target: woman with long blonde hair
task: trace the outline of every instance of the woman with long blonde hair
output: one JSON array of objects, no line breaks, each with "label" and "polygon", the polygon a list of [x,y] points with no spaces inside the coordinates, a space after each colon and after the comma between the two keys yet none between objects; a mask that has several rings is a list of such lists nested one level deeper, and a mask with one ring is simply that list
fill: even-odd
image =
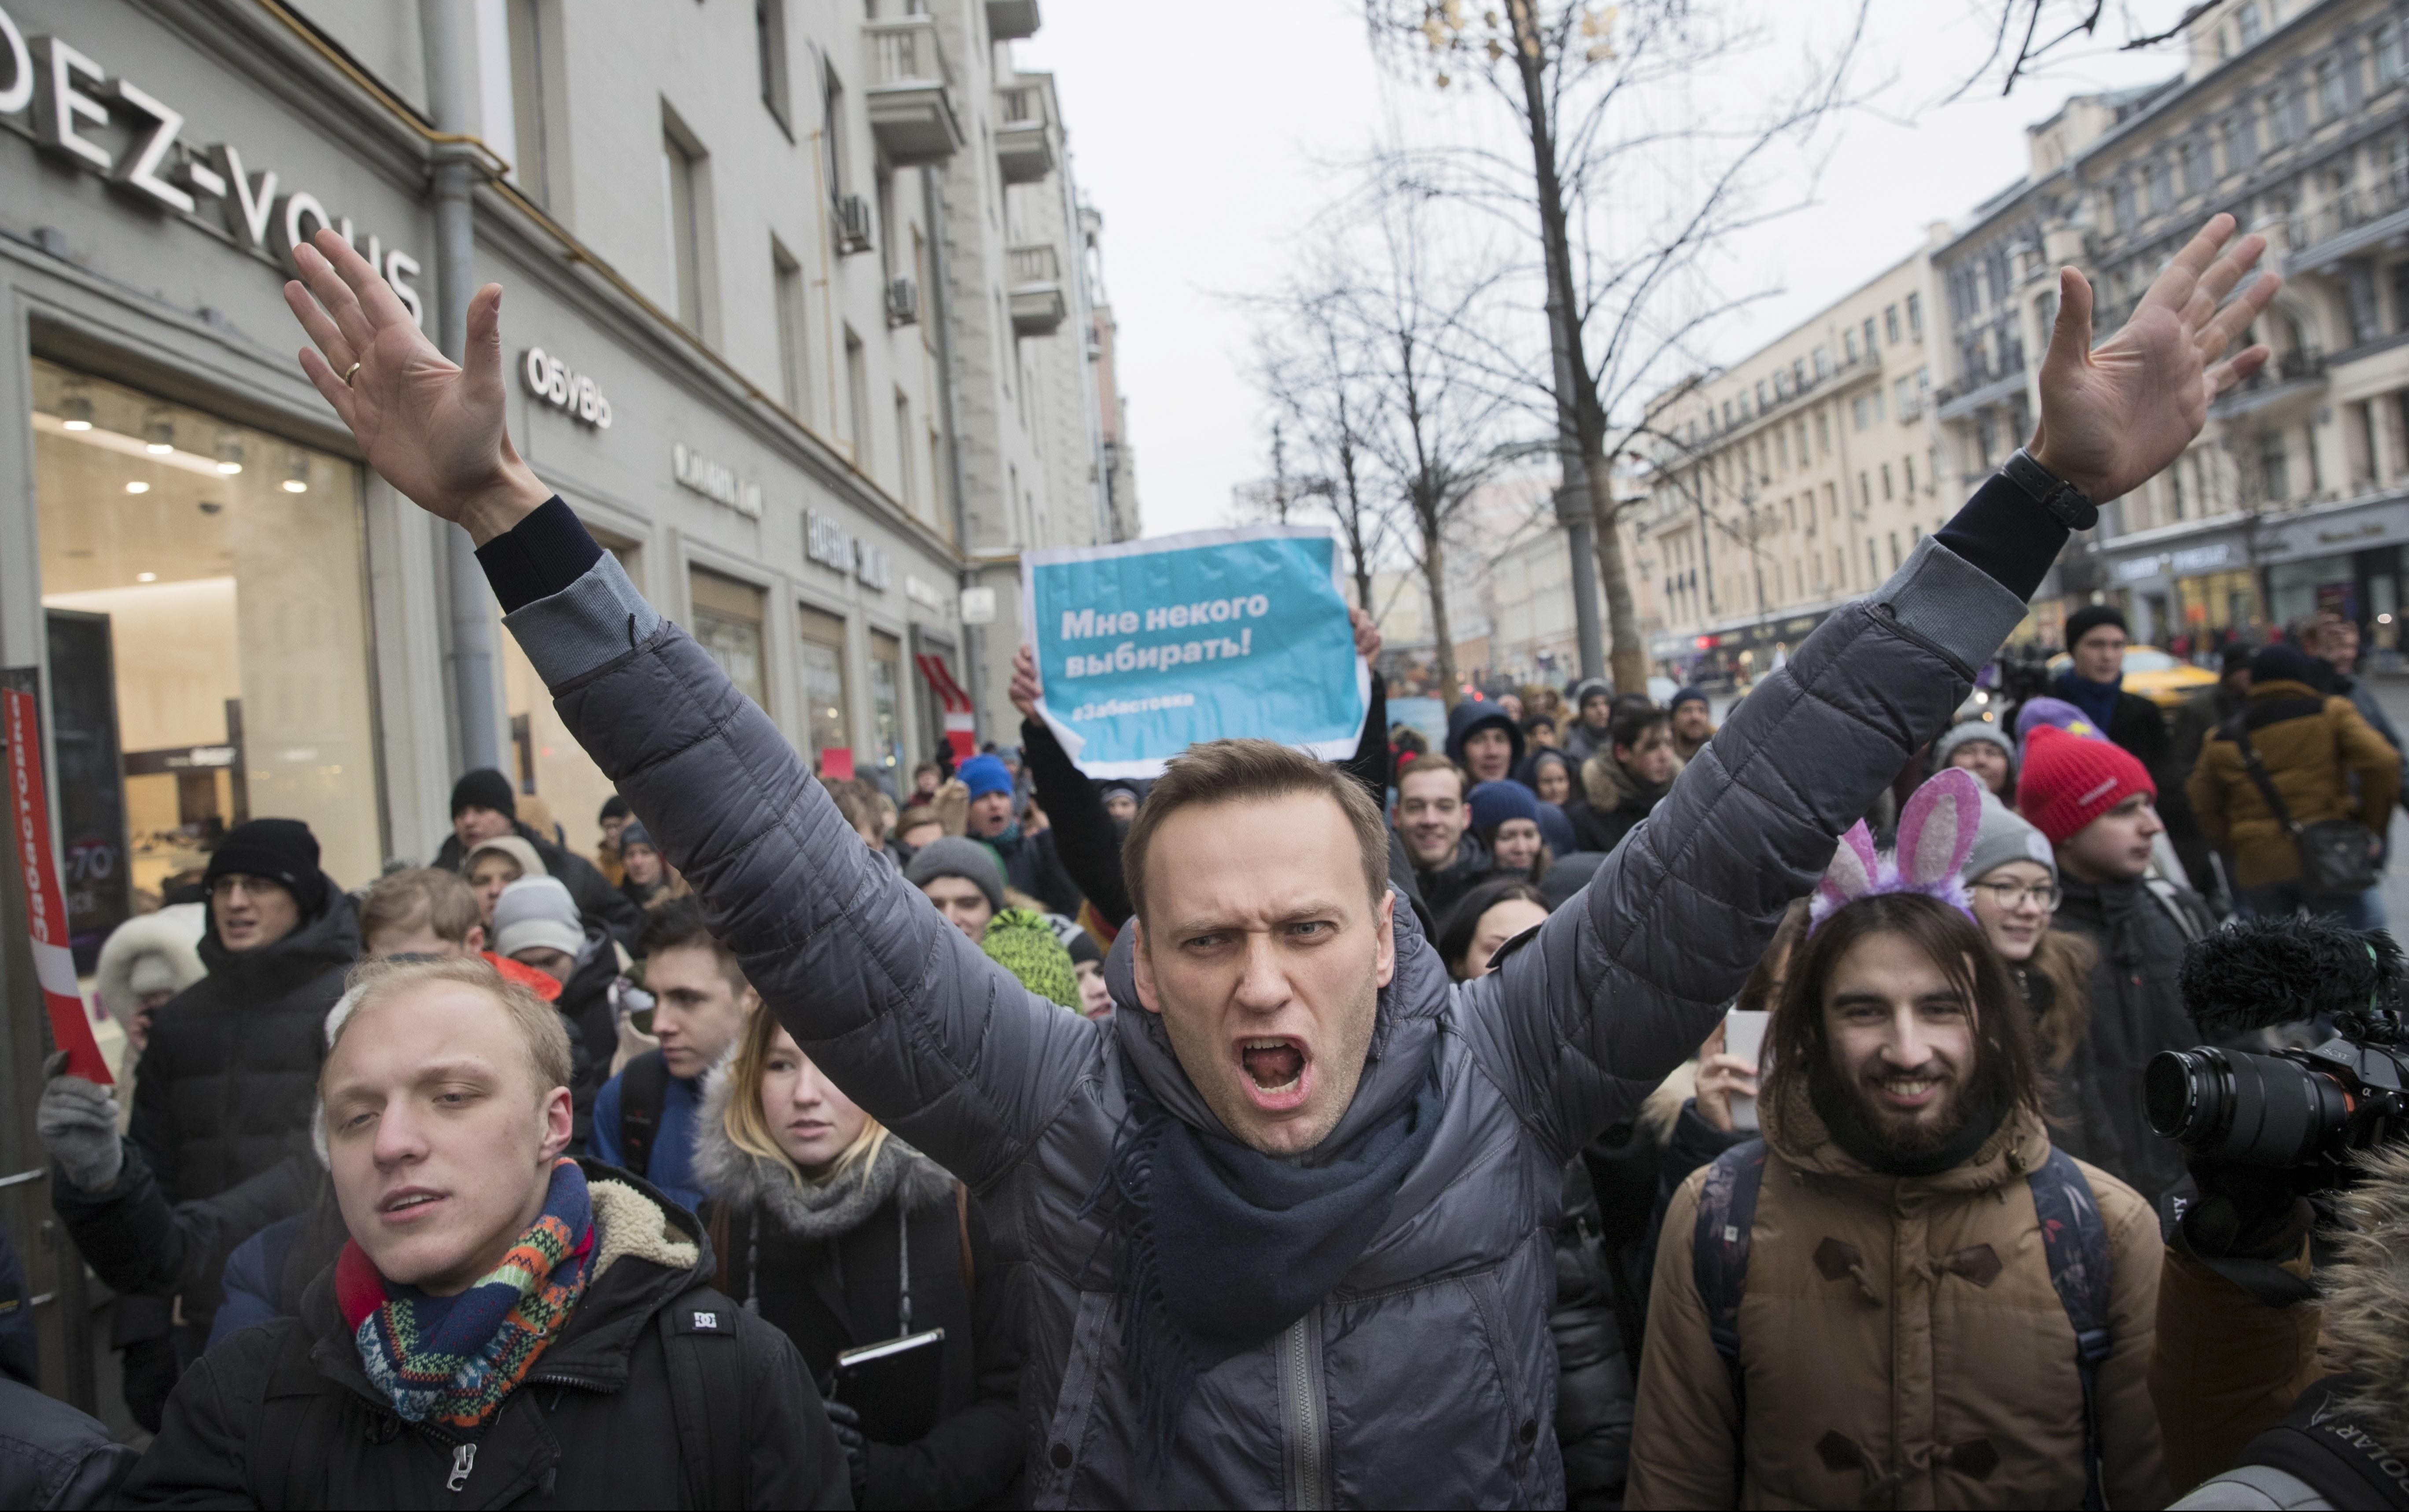
[{"label": "woman with long blonde hair", "polygon": [[[772,1014],[755,1012],[728,1061],[712,1073],[696,1137],[695,1174],[709,1192],[703,1214],[718,1260],[719,1288],[787,1334],[829,1399],[828,1411],[851,1461],[856,1505],[865,1507],[952,1507],[1005,1505],[1017,1493],[1025,1440],[1017,1403],[1019,1355],[1003,1321],[1003,1284],[977,1203],[947,1173],[882,1126],[826,1079]],[[834,1370],[842,1352],[942,1329],[943,1338],[917,1346],[937,1356],[933,1424],[914,1435],[897,1432],[875,1402],[851,1403]]]}]

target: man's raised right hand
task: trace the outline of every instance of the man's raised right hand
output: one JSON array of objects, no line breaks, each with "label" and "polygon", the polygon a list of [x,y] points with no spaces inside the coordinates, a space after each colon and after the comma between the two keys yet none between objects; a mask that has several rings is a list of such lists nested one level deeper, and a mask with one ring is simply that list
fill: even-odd
[{"label": "man's raised right hand", "polygon": [[298,353],[303,370],[353,434],[370,466],[419,507],[465,526],[481,546],[542,505],[551,495],[516,454],[507,435],[498,325],[499,284],[486,284],[471,300],[466,318],[465,368],[442,356],[383,279],[337,232],[324,228],[293,253],[305,281],[284,284],[286,300],[315,345]]}]

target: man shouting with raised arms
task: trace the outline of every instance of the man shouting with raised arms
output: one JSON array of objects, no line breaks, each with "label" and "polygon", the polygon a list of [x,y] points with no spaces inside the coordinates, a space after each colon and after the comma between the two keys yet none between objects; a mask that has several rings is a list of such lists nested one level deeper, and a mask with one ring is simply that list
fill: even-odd
[{"label": "man shouting with raised arms", "polygon": [[286,293],[314,345],[300,359],[378,470],[421,507],[469,529],[507,621],[582,743],[692,885],[769,1008],[849,1098],[969,1183],[987,1205],[1027,1341],[1028,1491],[1034,1505],[1562,1505],[1549,1314],[1562,1165],[1704,1039],[1789,904],[1822,875],[1839,834],[1948,720],[1980,665],[2012,628],[2070,530],[2170,463],[2200,430],[2210,399],[2265,361],[2265,348],[2224,354],[2274,293],[2263,275],[2229,302],[2264,247],[2219,215],[2168,266],[2122,331],[2091,352],[2089,286],[2066,269],[2033,441],[1874,595],[1839,610],[1746,701],[1579,897],[1458,987],[1389,888],[1383,818],[1346,772],[1262,741],[1220,741],[1190,749],[1152,789],[1123,852],[1135,915],[1107,967],[1119,1012],[1097,1025],[1028,994],[863,846],[777,729],[680,628],[663,620],[517,456],[505,433],[498,286],[470,302],[464,370],[442,358],[369,266],[331,233],[295,253],[307,280]]}]

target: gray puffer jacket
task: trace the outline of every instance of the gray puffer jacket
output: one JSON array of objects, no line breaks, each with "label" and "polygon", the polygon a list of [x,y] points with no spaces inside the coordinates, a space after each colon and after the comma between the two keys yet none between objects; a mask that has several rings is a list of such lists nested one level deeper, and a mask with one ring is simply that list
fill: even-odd
[{"label": "gray puffer jacket", "polygon": [[1761,952],[1787,903],[1810,890],[1846,828],[1950,717],[1971,674],[2024,613],[2015,596],[1929,539],[1878,597],[1839,611],[1748,698],[1642,828],[1494,973],[1456,987],[1405,909],[1396,910],[1396,972],[1380,997],[1372,1057],[1333,1146],[1411,1095],[1435,1045],[1447,1103],[1434,1144],[1402,1186],[1386,1226],[1326,1300],[1280,1336],[1206,1373],[1190,1399],[1167,1466],[1152,1462],[1122,1363],[1110,1227],[1080,1211],[1104,1168],[1132,1077],[1176,1117],[1218,1129],[1153,1015],[1137,1006],[1124,954],[1109,970],[1118,1008],[1106,1027],[1066,1014],[1024,990],[865,849],[772,724],[684,633],[651,612],[607,554],[573,584],[507,617],[571,729],[693,886],[770,1008],[852,1099],[969,1184],[988,1211],[1029,1354],[1022,1380],[1032,1505],[1563,1505],[1565,1490],[1554,1433],[1553,1239],[1565,1163],[1694,1051]]}]

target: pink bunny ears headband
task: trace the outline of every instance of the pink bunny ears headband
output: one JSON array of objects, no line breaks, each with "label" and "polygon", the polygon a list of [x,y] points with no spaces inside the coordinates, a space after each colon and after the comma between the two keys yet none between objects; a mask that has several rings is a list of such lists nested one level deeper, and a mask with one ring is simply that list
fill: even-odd
[{"label": "pink bunny ears headband", "polygon": [[1919,893],[1947,903],[1972,918],[1971,905],[1960,873],[1975,842],[1982,814],[1980,781],[1966,769],[1953,768],[1940,772],[1919,787],[1907,802],[1898,827],[1897,850],[1890,857],[1878,855],[1862,819],[1844,834],[1834,858],[1815,890],[1810,909],[1810,933],[1844,906],[1862,898],[1887,893]]}]

